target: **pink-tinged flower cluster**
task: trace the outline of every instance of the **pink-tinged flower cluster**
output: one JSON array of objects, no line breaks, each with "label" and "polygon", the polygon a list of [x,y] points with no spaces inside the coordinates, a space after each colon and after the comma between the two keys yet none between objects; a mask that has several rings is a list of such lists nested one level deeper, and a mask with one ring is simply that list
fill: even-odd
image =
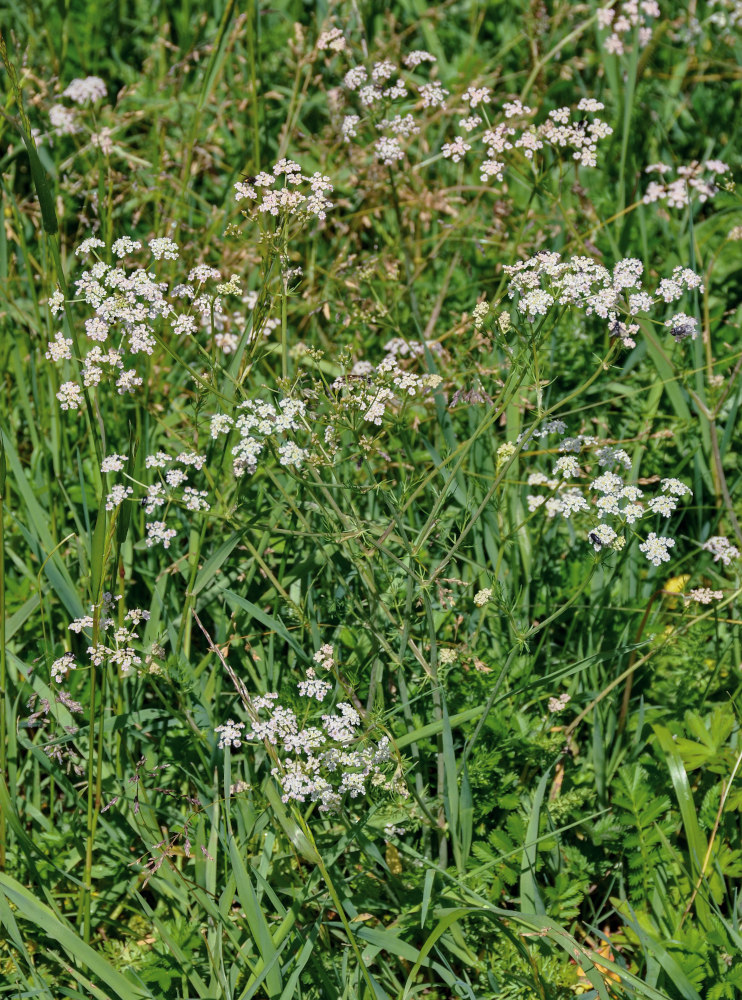
[{"label": "pink-tinged flower cluster", "polygon": [[312,219],[324,221],[328,211],[334,206],[328,197],[334,189],[329,177],[317,172],[310,176],[304,176],[298,163],[285,158],[278,161],[270,172],[262,171],[253,178],[238,182],[234,185],[236,202],[250,202],[247,214],[254,216],[270,216],[282,219],[292,217],[301,221]]},{"label": "pink-tinged flower cluster", "polygon": [[597,16],[599,28],[610,31],[601,44],[603,49],[610,54],[623,55],[630,47],[636,33],[639,48],[645,48],[652,36],[652,19],[660,18],[661,12],[657,0],[623,0],[623,2],[607,5],[598,9]]},{"label": "pink-tinged flower cluster", "polygon": [[702,548],[712,554],[715,562],[721,561],[724,566],[728,566],[735,560],[740,559],[740,550],[734,545],[724,536],[713,536],[703,543]]},{"label": "pink-tinged flower cluster", "polygon": [[[612,133],[612,129],[596,115],[605,106],[592,98],[582,98],[574,108],[563,107],[550,111],[544,122],[537,125],[533,120],[536,112],[517,99],[504,102],[499,115],[490,110],[493,98],[490,87],[471,85],[462,93],[453,95],[437,80],[419,81],[420,67],[436,61],[429,53],[412,53],[403,59],[404,69],[387,60],[376,64],[370,73],[364,65],[354,66],[344,75],[345,111],[340,128],[343,141],[361,143],[373,149],[375,158],[386,166],[393,166],[412,154],[412,141],[433,118],[448,120],[455,133],[441,145],[441,155],[455,163],[463,163],[473,151],[482,183],[503,180],[507,160],[518,154],[532,161],[535,154],[547,147],[558,152],[567,150],[582,166],[596,166],[598,143]],[[382,132],[381,138],[369,139],[374,132]],[[423,155],[429,155],[425,145]]]},{"label": "pink-tinged flower cluster", "polygon": [[650,181],[642,200],[646,204],[662,202],[671,208],[685,208],[694,198],[702,203],[714,197],[720,191],[716,179],[730,171],[728,165],[719,160],[709,160],[701,162],[694,161],[687,165],[681,165],[674,171],[676,176],[672,178],[673,169],[670,165],[660,162],[645,167],[645,173],[657,175],[660,179]]}]

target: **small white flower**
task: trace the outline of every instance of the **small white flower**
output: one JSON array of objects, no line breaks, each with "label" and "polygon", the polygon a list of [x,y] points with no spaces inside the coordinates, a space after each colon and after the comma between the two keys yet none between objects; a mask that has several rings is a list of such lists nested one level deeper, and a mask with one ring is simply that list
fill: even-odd
[{"label": "small white flower", "polygon": [[121,259],[128,254],[140,249],[142,245],[141,242],[133,240],[129,237],[121,237],[112,243],[112,251],[115,256]]},{"label": "small white flower", "polygon": [[401,147],[399,140],[395,137],[383,136],[374,142],[375,155],[384,165],[391,166],[397,161],[404,158],[404,152]]},{"label": "small white flower", "polygon": [[464,156],[467,151],[471,150],[471,145],[464,140],[461,136],[456,136],[452,143],[444,143],[442,147],[442,153],[445,158],[450,158],[455,163],[460,161]]},{"label": "small white flower", "polygon": [[302,696],[312,698],[318,701],[322,701],[332,687],[330,683],[317,678],[316,673],[313,668],[308,668],[305,680],[298,683],[298,690]]},{"label": "small white flower", "polygon": [[147,536],[146,543],[147,547],[151,547],[156,544],[161,544],[166,549],[170,547],[170,542],[177,535],[176,531],[172,529],[168,529],[166,523],[161,521],[154,521],[147,524]]},{"label": "small white flower", "polygon": [[625,486],[621,477],[611,472],[607,472],[597,477],[590,485],[591,489],[609,495],[618,494]]},{"label": "small white flower", "polygon": [[154,258],[158,260],[163,259],[169,259],[174,260],[178,259],[179,253],[179,247],[172,239],[164,237],[151,239],[148,244],[150,250]]},{"label": "small white flower", "polygon": [[485,588],[478,591],[473,598],[475,604],[479,607],[485,606],[489,601],[492,595],[492,588]]},{"label": "small white flower", "polygon": [[130,369],[122,372],[116,382],[117,391],[121,395],[128,393],[133,394],[136,388],[142,385],[142,378],[137,375],[135,369]]},{"label": "small white flower", "polygon": [[670,517],[677,507],[678,501],[675,497],[666,495],[659,495],[649,500],[648,505],[650,509],[653,513],[658,513],[666,517]]},{"label": "small white flower", "polygon": [[218,745],[219,749],[224,749],[230,747],[237,747],[241,746],[242,740],[242,731],[245,727],[245,724],[241,722],[235,722],[229,718],[226,723],[215,728],[215,732],[219,734],[219,740]]},{"label": "small white flower", "polygon": [[50,123],[55,132],[60,135],[68,135],[75,134],[81,131],[81,127],[78,123],[75,111],[60,104],[55,104],[50,107],[49,112],[49,117]]},{"label": "small white flower", "polygon": [[329,671],[334,667],[334,647],[330,644],[323,644],[315,653],[313,657],[314,661],[321,665],[325,669]]},{"label": "small white flower", "polygon": [[53,662],[50,671],[52,680],[61,684],[69,671],[75,669],[76,663],[72,652],[66,652],[63,656]]},{"label": "small white flower", "polygon": [[680,480],[673,478],[666,478],[661,480],[661,488],[664,492],[668,492],[675,496],[679,496],[692,495],[692,490]]},{"label": "small white flower", "polygon": [[548,709],[551,714],[558,714],[564,710],[571,699],[571,695],[564,693],[557,697],[551,697],[548,702]]},{"label": "small white flower", "polygon": [[424,50],[413,50],[402,58],[402,61],[407,68],[413,69],[425,62],[433,63],[437,61],[435,56]]},{"label": "small white flower", "polygon": [[558,459],[554,467],[554,476],[561,474],[563,479],[575,478],[581,475],[579,462],[574,456],[565,456]]},{"label": "small white flower", "polygon": [[616,531],[610,526],[603,524],[599,524],[588,533],[588,541],[592,544],[595,551],[598,552],[605,546],[612,546],[617,537]]},{"label": "small white flower", "polygon": [[103,459],[101,466],[101,472],[106,473],[122,471],[124,467],[124,463],[128,460],[128,456],[124,455],[113,454]]},{"label": "small white flower", "polygon": [[74,342],[70,339],[65,339],[61,331],[55,335],[55,339],[49,343],[47,351],[45,353],[45,357],[49,360],[56,362],[63,360],[68,360],[72,358],[71,349]]},{"label": "small white flower", "polygon": [[723,536],[712,536],[702,546],[703,549],[712,553],[714,557],[714,562],[720,561],[727,567],[733,560],[740,557],[740,553],[738,548],[731,544],[727,538]]},{"label": "small white flower", "polygon": [[54,317],[62,309],[65,299],[61,291],[57,287],[48,300],[48,306],[51,313]]},{"label": "small white flower", "polygon": [[343,81],[345,88],[352,90],[357,90],[364,84],[368,77],[366,69],[362,66],[355,66],[345,74]]},{"label": "small white flower", "polygon": [[70,381],[60,385],[60,390],[56,393],[56,397],[59,401],[61,410],[80,409],[84,398],[82,392],[76,383]]},{"label": "small white flower", "polygon": [[169,486],[176,488],[184,482],[187,481],[187,474],[179,469],[172,469],[165,473],[165,479]]},{"label": "small white flower", "polygon": [[183,494],[183,501],[187,509],[193,511],[209,511],[210,505],[206,499],[208,495],[207,491],[199,491],[190,487],[185,487]]},{"label": "small white flower", "polygon": [[94,620],[92,616],[84,616],[75,620],[69,624],[68,628],[77,634],[81,633],[83,629],[88,629],[92,628],[94,624]]},{"label": "small white flower", "polygon": [[349,114],[344,117],[341,128],[342,137],[345,142],[349,142],[351,138],[356,137],[357,133],[356,129],[360,121],[360,116],[353,114]]},{"label": "small white flower", "polygon": [[677,314],[671,319],[665,322],[665,327],[670,329],[671,334],[676,341],[679,342],[687,338],[696,339],[697,333],[697,321],[693,318],[681,312]]},{"label": "small white flower", "polygon": [[89,101],[95,102],[106,97],[107,94],[105,82],[100,78],[96,76],[89,76],[83,79],[77,78],[72,80],[63,92],[63,96],[67,97],[74,102],[79,104],[83,104]]},{"label": "small white flower", "polygon": [[418,89],[424,107],[437,107],[444,104],[445,100],[449,93],[439,82],[435,81],[434,82],[423,84]]},{"label": "small white flower", "polygon": [[707,588],[697,588],[693,589],[686,594],[684,598],[684,602],[686,606],[692,602],[696,602],[705,605],[711,604],[713,602],[723,599],[723,592],[720,590],[714,590]]},{"label": "small white flower", "polygon": [[115,484],[106,498],[106,510],[110,511],[115,509],[126,499],[133,494],[133,487],[120,484]]},{"label": "small white flower", "polygon": [[477,88],[472,86],[467,89],[462,96],[462,100],[473,109],[477,107],[480,103],[489,103],[491,99],[491,93],[490,88],[486,87]]},{"label": "small white flower", "polygon": [[482,123],[481,117],[477,115],[472,115],[459,120],[458,124],[460,128],[467,132],[471,132]]},{"label": "small white flower", "polygon": [[309,455],[308,451],[297,446],[293,440],[279,446],[278,451],[280,464],[284,466],[291,466],[300,468]]},{"label": "small white flower", "polygon": [[662,562],[666,562],[670,561],[669,548],[674,547],[675,543],[674,539],[669,538],[662,536],[657,536],[655,532],[651,532],[645,541],[639,545],[640,551],[644,552],[647,559],[655,566],[659,566]]}]

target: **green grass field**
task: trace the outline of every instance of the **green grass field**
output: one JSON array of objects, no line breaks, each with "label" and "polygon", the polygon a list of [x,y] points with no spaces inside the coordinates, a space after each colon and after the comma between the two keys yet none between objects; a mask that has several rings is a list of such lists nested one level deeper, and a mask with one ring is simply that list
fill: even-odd
[{"label": "green grass field", "polygon": [[0,434],[0,997],[48,1000],[567,1000],[736,1000],[742,996],[742,693],[741,602],[742,202],[736,189],[742,143],[742,8],[738,0],[585,0],[241,2],[227,0],[3,0],[0,9],[3,103],[0,119]]}]

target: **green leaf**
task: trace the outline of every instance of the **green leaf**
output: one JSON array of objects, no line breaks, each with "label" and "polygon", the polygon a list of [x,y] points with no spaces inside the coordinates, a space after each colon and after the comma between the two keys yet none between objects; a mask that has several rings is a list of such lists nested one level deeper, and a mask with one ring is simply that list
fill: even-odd
[{"label": "green leaf", "polygon": [[53,914],[52,910],[35,898],[31,892],[10,876],[0,873],[0,891],[8,901],[14,905],[22,916],[33,924],[37,931],[53,940],[62,947],[72,961],[79,961],[116,993],[120,1000],[156,1000],[151,993],[145,991],[119,972],[65,923]]},{"label": "green leaf", "polygon": [[281,967],[278,961],[279,953],[273,941],[265,915],[258,900],[254,887],[233,836],[229,836],[229,852],[232,872],[236,880],[237,892],[252,935],[266,969],[265,974],[266,988],[270,997],[280,996],[283,988],[282,984]]},{"label": "green leaf", "polygon": [[536,789],[534,797],[523,849],[521,865],[520,887],[521,907],[523,911],[538,914],[545,914],[545,908],[539,892],[535,876],[539,834],[540,812],[551,769],[549,769],[543,775]]}]

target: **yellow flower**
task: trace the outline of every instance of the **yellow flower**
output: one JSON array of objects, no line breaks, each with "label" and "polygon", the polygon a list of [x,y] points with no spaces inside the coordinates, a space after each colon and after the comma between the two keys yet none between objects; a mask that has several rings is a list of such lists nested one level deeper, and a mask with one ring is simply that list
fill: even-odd
[{"label": "yellow flower", "polygon": [[[682,594],[691,578],[689,574],[685,574],[670,578],[665,583],[663,588],[664,594]],[[667,608],[675,608],[678,603],[676,598],[671,597],[667,599]]]}]

